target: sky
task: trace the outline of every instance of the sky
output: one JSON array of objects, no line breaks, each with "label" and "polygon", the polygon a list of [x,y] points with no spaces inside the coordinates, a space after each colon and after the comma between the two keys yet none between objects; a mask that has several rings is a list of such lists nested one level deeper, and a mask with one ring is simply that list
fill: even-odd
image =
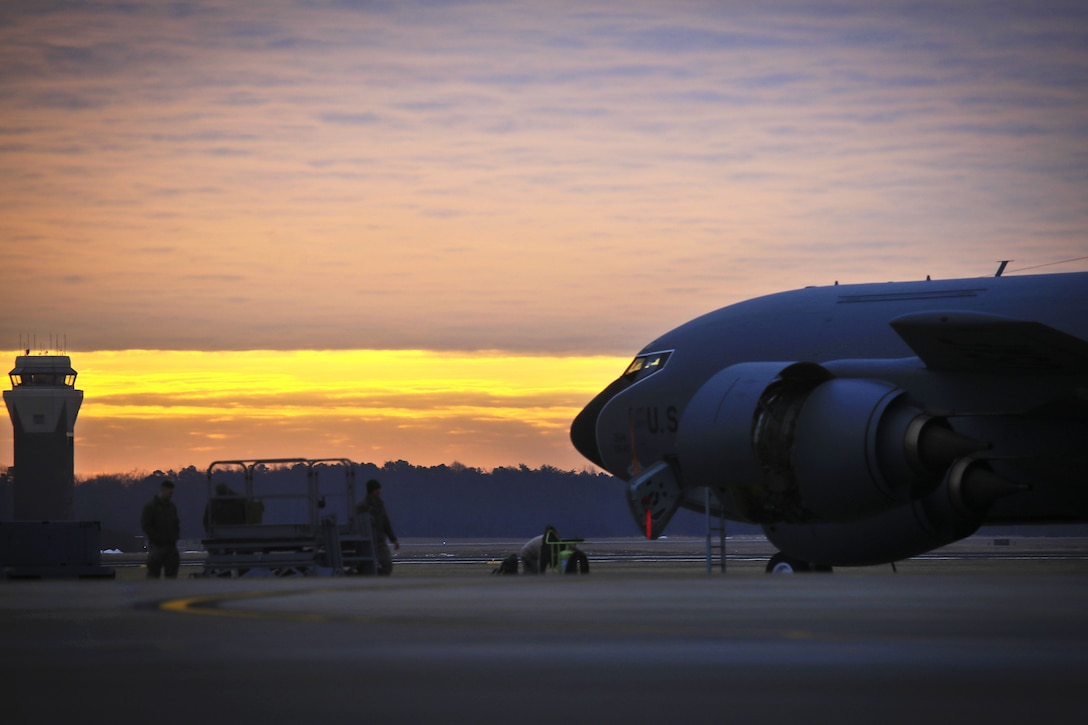
[{"label": "sky", "polygon": [[[86,396],[76,427],[76,474],[205,465],[217,458],[336,455],[371,461],[579,467],[584,463],[566,438],[570,418],[650,339],[703,312],[758,295],[810,285],[990,275],[1005,258],[1011,273],[1088,270],[1088,8],[1079,2],[592,2],[360,2],[315,0],[62,2],[13,0],[0,5],[0,349],[65,349]],[[11,463],[11,429],[0,424],[0,464]]]}]

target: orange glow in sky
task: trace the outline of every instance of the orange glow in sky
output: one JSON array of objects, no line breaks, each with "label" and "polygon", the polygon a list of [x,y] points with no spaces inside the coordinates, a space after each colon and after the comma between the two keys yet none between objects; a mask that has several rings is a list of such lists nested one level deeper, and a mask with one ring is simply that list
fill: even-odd
[{"label": "orange glow in sky", "polygon": [[[571,449],[568,432],[571,420],[591,397],[624,370],[627,358],[514,356],[491,353],[456,354],[419,351],[270,351],[216,352],[132,350],[128,351],[69,353],[85,398],[76,423],[76,467],[78,475],[176,469],[191,465],[203,468],[214,460],[283,457],[344,457],[367,462],[406,460],[418,466],[457,462],[488,469],[504,465],[550,465],[579,470],[585,462]],[[12,432],[9,424],[0,426],[0,462],[11,462]]]},{"label": "orange glow in sky", "polygon": [[[129,0],[123,3],[6,2],[0,15],[0,345],[18,350],[29,336],[63,335],[88,395],[76,429],[78,471],[189,465],[221,455],[344,455],[425,463],[582,465],[565,436],[570,417],[647,342],[699,314],[755,296],[813,285],[990,276],[1007,258],[1007,272],[1088,270],[1088,6],[1060,0],[1018,3],[833,0],[748,2],[631,0],[357,3],[329,1]],[[0,462],[10,458],[10,430],[0,433]]]}]

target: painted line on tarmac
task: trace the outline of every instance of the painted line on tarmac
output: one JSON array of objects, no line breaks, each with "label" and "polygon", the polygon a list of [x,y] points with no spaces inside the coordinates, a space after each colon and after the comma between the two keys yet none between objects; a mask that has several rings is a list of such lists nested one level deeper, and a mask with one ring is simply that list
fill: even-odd
[{"label": "painted line on tarmac", "polygon": [[[706,634],[704,624],[694,622],[616,622],[603,625],[599,622],[580,623],[549,619],[542,621],[508,621],[502,617],[479,612],[451,617],[420,615],[400,615],[389,613],[371,616],[355,614],[322,614],[302,612],[223,608],[232,603],[306,594],[349,593],[374,592],[373,587],[254,591],[178,598],[144,606],[161,611],[185,615],[223,617],[256,621],[355,624],[447,628],[464,628],[471,631],[501,633],[505,631],[550,633],[559,625],[570,635],[578,631],[598,635],[605,632],[613,636],[702,637]],[[741,628],[731,633],[732,637],[788,641],[849,641],[839,633],[821,633],[805,629],[774,627],[753,627],[746,622]],[[433,588],[434,582],[427,584],[407,583],[400,586],[382,587],[383,590]],[[460,584],[441,585],[455,587]]]},{"label": "painted line on tarmac", "polygon": [[284,596],[293,594],[310,593],[301,591],[279,591],[277,592],[253,592],[192,597],[165,601],[158,604],[157,608],[161,611],[184,614],[253,619],[269,619],[312,622],[321,621],[331,621],[330,616],[295,612],[259,612],[252,610],[223,608],[224,604],[241,601]]},{"label": "painted line on tarmac", "polygon": [[[223,608],[231,603],[253,600],[316,594],[372,592],[377,588],[369,586],[340,588],[324,587],[312,589],[302,589],[255,591],[196,596],[162,601],[150,605],[152,609],[178,614],[227,617],[259,620],[372,623],[401,621],[397,618],[338,614],[334,615],[294,612],[260,611],[249,609],[237,609]],[[433,588],[437,586],[432,582],[396,584],[380,587],[381,591]],[[452,581],[447,584],[438,584],[439,587],[452,587],[460,585]]]}]

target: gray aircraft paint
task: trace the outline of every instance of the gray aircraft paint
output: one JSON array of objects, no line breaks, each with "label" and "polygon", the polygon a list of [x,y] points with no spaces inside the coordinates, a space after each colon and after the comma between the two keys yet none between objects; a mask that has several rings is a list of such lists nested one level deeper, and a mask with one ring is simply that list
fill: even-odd
[{"label": "gray aircraft paint", "polygon": [[[1081,470],[1081,450],[1088,438],[1088,274],[1081,273],[806,288],[749,300],[701,316],[652,341],[638,353],[631,368],[590,403],[572,424],[572,441],[585,456],[628,483],[628,496],[636,522],[652,536],[659,536],[677,506],[703,511],[707,486],[715,493],[713,506],[732,519],[760,523],[771,540],[796,559],[830,565],[870,564],[912,556],[969,535],[983,523],[1063,523],[1088,520],[1088,485]],[[942,442],[918,443],[922,427]],[[918,463],[920,444],[930,463]]]}]

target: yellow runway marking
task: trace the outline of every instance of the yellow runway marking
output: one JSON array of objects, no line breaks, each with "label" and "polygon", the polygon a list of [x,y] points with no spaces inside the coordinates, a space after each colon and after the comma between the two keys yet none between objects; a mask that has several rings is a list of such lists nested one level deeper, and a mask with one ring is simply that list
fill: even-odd
[{"label": "yellow runway marking", "polygon": [[[219,605],[254,600],[312,594],[374,593],[380,591],[434,588],[434,583],[424,584],[404,584],[378,588],[368,587],[257,591],[198,596],[164,601],[157,606],[159,610],[173,613],[265,621],[356,624],[484,628],[488,630],[516,629],[523,632],[531,630],[550,631],[558,624],[554,621],[516,621],[477,612],[473,614],[459,614],[437,613],[433,616],[386,613],[370,616],[355,614],[320,614],[301,612],[223,608]],[[593,624],[591,631],[598,634],[606,630],[616,635],[625,634],[642,636],[695,637],[705,638],[706,630],[702,624],[689,622],[659,622],[613,622],[602,628],[601,623]],[[723,641],[738,637],[742,639],[770,639],[800,641],[849,641],[840,633],[817,633],[802,629],[752,628],[747,626],[741,631],[730,631]],[[570,632],[580,627],[577,622],[566,621],[562,625]],[[444,588],[459,586],[452,583],[440,585]],[[721,640],[722,634],[710,639]]]},{"label": "yellow runway marking", "polygon": [[[370,592],[422,588],[421,585],[406,584],[382,587],[326,588],[290,590],[259,591],[197,596],[164,601],[157,605],[158,610],[180,614],[289,621],[371,623],[388,622],[396,618],[386,617],[371,617],[359,615],[332,615],[297,612],[279,612],[221,608],[220,605],[232,602],[314,594]],[[426,588],[433,588],[434,584],[428,584]],[[456,586],[451,584],[443,586]]]},{"label": "yellow runway marking", "polygon": [[231,602],[283,596],[290,594],[298,594],[304,592],[250,592],[248,593],[193,597],[162,602],[158,608],[163,611],[177,613],[227,617],[258,619],[272,619],[302,621],[331,621],[331,616],[291,612],[258,612],[251,610],[222,609],[219,604]]}]

